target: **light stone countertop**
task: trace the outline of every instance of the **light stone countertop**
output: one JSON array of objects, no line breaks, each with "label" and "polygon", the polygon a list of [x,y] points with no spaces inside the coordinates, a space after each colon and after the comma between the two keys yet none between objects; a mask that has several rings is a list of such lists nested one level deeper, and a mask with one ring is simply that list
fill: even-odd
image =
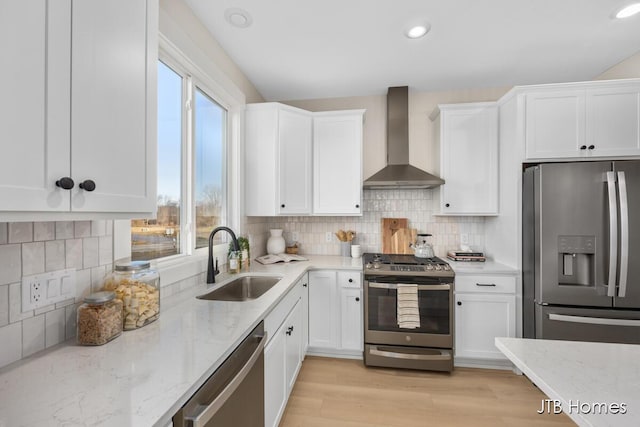
[{"label": "light stone countertop", "polygon": [[[551,399],[559,400],[565,413],[580,426],[604,427],[609,426],[638,426],[640,422],[640,345],[599,343],[511,338],[495,338],[496,346]],[[626,414],[611,412],[612,404],[626,404]],[[606,404],[609,414],[605,414],[605,408],[597,404]]]},{"label": "light stone countertop", "polygon": [[[170,421],[171,417],[217,368],[244,338],[277,304],[305,272],[313,269],[362,270],[361,259],[332,256],[306,256],[310,260],[265,266],[253,261],[250,271],[284,276],[282,280],[264,295],[254,301],[238,302],[206,301],[194,298],[208,290],[204,283],[170,298],[163,306],[158,320],[138,330],[125,332],[119,337],[106,345],[94,347],[79,346],[73,341],[68,341],[43,352],[0,369],[0,427],[65,425],[70,426],[163,426]],[[219,283],[224,279],[223,275],[216,278]]]},{"label": "light stone countertop", "polygon": [[516,275],[519,271],[517,269],[491,260],[487,260],[484,262],[476,262],[454,261],[447,258],[442,258],[449,263],[456,274],[464,275],[481,274],[479,275],[502,274]]}]

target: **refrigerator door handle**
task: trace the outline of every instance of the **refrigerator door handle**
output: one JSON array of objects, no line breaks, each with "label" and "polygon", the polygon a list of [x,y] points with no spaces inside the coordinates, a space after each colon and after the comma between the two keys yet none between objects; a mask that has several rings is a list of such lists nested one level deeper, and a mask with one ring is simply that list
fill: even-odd
[{"label": "refrigerator door handle", "polygon": [[629,222],[628,203],[626,179],[624,170],[617,172],[620,204],[620,245],[621,249],[620,260],[620,272],[618,297],[626,297],[628,273],[629,247]]},{"label": "refrigerator door handle", "polygon": [[599,325],[618,326],[627,326],[640,327],[640,320],[634,319],[605,318],[579,316],[555,314],[548,314],[550,320],[578,323]]},{"label": "refrigerator door handle", "polygon": [[615,172],[610,171],[606,173],[606,178],[608,190],[609,206],[609,272],[607,296],[612,297],[616,296],[616,280],[617,258],[617,250],[618,246],[617,237],[617,230],[618,226],[617,221],[617,210]]}]

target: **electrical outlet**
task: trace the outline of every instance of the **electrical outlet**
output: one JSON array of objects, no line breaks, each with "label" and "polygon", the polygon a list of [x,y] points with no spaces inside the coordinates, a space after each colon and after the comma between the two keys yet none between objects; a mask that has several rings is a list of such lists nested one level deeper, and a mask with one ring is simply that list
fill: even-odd
[{"label": "electrical outlet", "polygon": [[76,273],[75,269],[68,269],[22,277],[22,313],[59,302],[76,297]]},{"label": "electrical outlet", "polygon": [[291,233],[291,238],[294,242],[298,242],[299,240],[299,233],[295,231]]},{"label": "electrical outlet", "polygon": [[464,233],[460,234],[460,243],[464,245],[468,245],[469,243],[469,236],[467,233]]},{"label": "electrical outlet", "polygon": [[36,305],[43,299],[42,286],[43,288],[42,283],[38,280],[36,279],[30,282],[30,303]]},{"label": "electrical outlet", "polygon": [[327,243],[331,243],[332,242],[333,234],[330,232],[326,232],[325,237],[325,239]]}]

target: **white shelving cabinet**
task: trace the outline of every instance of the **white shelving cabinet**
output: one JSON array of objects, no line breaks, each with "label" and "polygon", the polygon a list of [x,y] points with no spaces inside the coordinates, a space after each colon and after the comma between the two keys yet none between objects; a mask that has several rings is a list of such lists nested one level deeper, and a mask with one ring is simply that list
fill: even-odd
[{"label": "white shelving cabinet", "polygon": [[[442,215],[498,215],[498,109],[496,103],[470,103],[468,104],[459,104],[439,105],[439,123],[441,152],[441,175],[445,182],[440,188],[440,205]],[[437,112],[432,118],[438,119]]]},{"label": "white shelving cabinet", "polygon": [[[117,214],[121,217],[137,217],[155,212],[156,202],[156,85],[158,33],[158,0],[117,0],[106,2],[98,0],[73,0],[24,2],[11,0],[4,3],[0,21],[0,47],[12,65],[1,69],[0,127],[3,140],[9,141],[0,164],[0,217],[6,219],[27,218],[26,214],[35,212],[39,214],[64,213],[97,213]],[[65,177],[71,178],[75,184],[71,190],[57,187],[56,182]],[[90,184],[80,185],[88,180],[95,182],[95,190],[88,191]]]},{"label": "white shelving cabinet", "polygon": [[362,216],[362,153],[364,109],[314,113],[313,126],[313,215],[321,215]]},{"label": "white shelving cabinet", "polygon": [[279,103],[248,104],[246,112],[246,136],[245,147],[246,171],[245,196],[246,214],[250,216],[309,215],[312,209],[312,113]]},{"label": "white shelving cabinet", "polygon": [[494,337],[516,337],[516,277],[507,275],[476,275],[456,274],[455,305],[455,363],[459,366],[503,366],[510,366],[505,357],[494,345]]},{"label": "white shelving cabinet", "polygon": [[525,113],[524,134],[527,160],[561,159],[588,160],[592,158],[640,156],[640,81],[630,80],[578,83],[523,87],[522,94],[525,99]]},{"label": "white shelving cabinet", "polygon": [[362,277],[360,272],[346,271],[323,270],[309,272],[309,354],[337,357],[346,357],[361,358],[363,347],[363,320]]}]

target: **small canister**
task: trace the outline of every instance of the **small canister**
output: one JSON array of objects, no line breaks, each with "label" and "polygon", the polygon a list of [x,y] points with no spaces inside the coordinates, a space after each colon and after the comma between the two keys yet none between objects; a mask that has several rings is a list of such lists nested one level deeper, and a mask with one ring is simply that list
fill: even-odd
[{"label": "small canister", "polygon": [[160,280],[158,272],[150,268],[150,261],[135,261],[115,265],[115,270],[105,278],[104,290],[115,292],[116,297],[123,303],[123,330],[137,329],[154,321],[159,317],[160,309]]},{"label": "small canister", "polygon": [[123,329],[122,313],[122,302],[115,298],[114,292],[96,292],[84,298],[84,303],[77,310],[77,343],[84,345],[102,345],[110,341],[120,335]]}]

